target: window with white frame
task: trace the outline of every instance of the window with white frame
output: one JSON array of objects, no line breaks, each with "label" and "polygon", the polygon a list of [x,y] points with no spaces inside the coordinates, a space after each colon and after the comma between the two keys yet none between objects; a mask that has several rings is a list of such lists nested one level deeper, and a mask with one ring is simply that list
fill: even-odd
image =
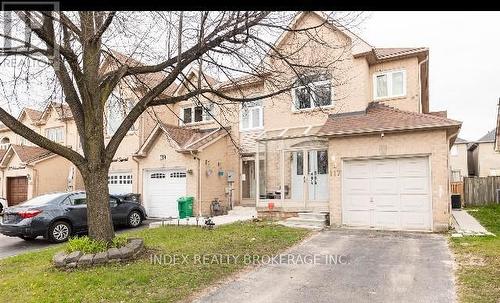
[{"label": "window with white frame", "polygon": [[64,141],[64,127],[55,127],[53,128],[48,128],[45,130],[45,134],[46,138],[47,138],[55,142],[56,142],[60,143]]},{"label": "window with white frame", "polygon": [[[113,135],[117,130],[134,105],[134,101],[130,99],[125,99],[119,98],[115,95],[111,95],[108,101],[106,109],[107,127],[107,135]],[[135,125],[131,125],[133,126],[128,131],[135,131]]]},{"label": "window with white frame", "polygon": [[240,130],[247,130],[258,129],[263,127],[263,112],[262,101],[255,101],[253,102],[247,102],[241,106],[240,115]]},{"label": "window with white frame", "polygon": [[326,73],[316,73],[302,76],[296,80],[292,93],[293,104],[294,110],[299,110],[310,109],[327,106],[331,106],[333,103],[332,98],[333,94],[330,75]]},{"label": "window with white frame", "polygon": [[500,169],[498,168],[492,168],[491,170],[490,168],[489,176],[500,176]]},{"label": "window with white frame", "polygon": [[203,122],[209,121],[213,120],[213,116],[215,115],[214,104],[212,103],[208,103],[201,106],[197,106],[193,105],[194,106],[182,107],[180,115],[181,119],[180,124],[187,124]]},{"label": "window with white frame", "polygon": [[374,99],[379,99],[406,96],[406,70],[398,70],[396,71],[392,71],[382,72],[374,74],[373,80],[374,94]]},{"label": "window with white frame", "polygon": [[10,143],[10,139],[8,137],[4,137],[0,139],[0,149],[6,149],[8,148]]},{"label": "window with white frame", "polygon": [[462,179],[461,170],[452,170],[452,182],[460,182]]},{"label": "window with white frame", "polygon": [[450,155],[453,156],[458,156],[458,147],[455,145],[453,145],[450,151]]}]

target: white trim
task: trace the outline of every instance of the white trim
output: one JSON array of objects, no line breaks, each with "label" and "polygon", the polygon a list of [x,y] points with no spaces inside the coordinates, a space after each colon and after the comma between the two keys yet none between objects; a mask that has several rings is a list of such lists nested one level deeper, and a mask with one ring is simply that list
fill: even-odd
[{"label": "white trim", "polygon": [[[243,132],[260,130],[264,129],[264,123],[263,116],[264,108],[263,104],[264,104],[263,100],[253,101],[262,103],[258,106],[254,105],[246,107],[246,110],[248,110],[248,117],[249,127],[247,128],[243,128],[243,104],[240,103],[239,108],[239,128],[240,132]],[[252,109],[254,108],[259,108],[259,125],[256,127],[251,126],[253,123],[253,118]]]},{"label": "white trim", "polygon": [[[377,72],[373,74],[372,79],[372,83],[373,91],[372,89],[373,96],[373,100],[382,100],[396,98],[406,97],[407,91],[407,74],[406,69],[403,68],[399,69],[395,69]],[[403,89],[402,94],[396,95],[392,95],[392,84],[393,74],[398,73],[403,72]],[[377,95],[377,83],[376,78],[381,75],[386,75],[387,79],[387,96],[379,97]]]},{"label": "white trim", "polygon": [[[179,122],[179,126],[190,126],[206,124],[213,123],[215,120],[214,116],[216,115],[216,108],[214,104],[215,103],[207,102],[202,102],[202,105],[197,105],[193,103],[189,105],[184,105],[180,107],[179,118],[180,116]],[[192,109],[191,110],[191,122],[187,123],[184,122],[184,109],[188,108]],[[197,107],[201,107],[202,109],[202,120],[200,121],[194,121],[195,117],[195,108]],[[205,116],[206,107],[207,105],[212,106],[213,106],[211,119],[207,120],[205,120],[206,114]]]}]

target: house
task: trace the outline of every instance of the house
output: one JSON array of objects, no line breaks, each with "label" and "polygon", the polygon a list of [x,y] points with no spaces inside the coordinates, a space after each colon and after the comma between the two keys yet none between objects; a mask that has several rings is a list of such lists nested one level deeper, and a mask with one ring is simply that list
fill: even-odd
[{"label": "house", "polygon": [[[281,34],[273,48],[287,54],[297,66],[310,65],[312,59],[340,58],[336,64],[322,70],[301,70],[298,75],[269,56],[262,61],[284,76],[282,81],[296,84],[290,91],[258,101],[242,104],[218,105],[216,96],[202,96],[171,105],[152,108],[142,115],[121,144],[111,165],[108,183],[111,193],[138,192],[150,216],[174,218],[177,214],[176,197],[185,195],[194,196],[194,214],[209,215],[212,201],[219,200],[226,209],[234,205],[255,206],[260,216],[294,217],[300,212],[325,212],[329,214],[331,224],[382,229],[432,231],[447,231],[450,218],[449,180],[450,150],[455,143],[462,122],[446,118],[446,112],[430,112],[428,73],[429,67],[429,50],[424,47],[396,48],[376,48],[344,27],[326,22],[321,12],[303,12],[296,15],[289,27],[295,30]],[[273,86],[270,78],[246,76],[232,81],[222,81],[192,68],[181,82],[167,89],[163,94],[180,96],[201,78],[202,85],[217,87],[227,95],[242,97],[271,94]],[[139,83],[133,91],[121,90],[108,102],[107,137],[111,137],[127,109],[114,104],[132,104],[142,92]],[[315,32],[339,47],[328,47],[308,38],[300,28],[315,26]],[[117,53],[109,58],[106,68],[114,68],[121,63],[142,64]],[[159,73],[139,82],[153,83],[163,76]],[[113,98],[127,102],[115,102]]]},{"label": "house", "polygon": [[451,178],[451,182],[459,182],[463,180],[463,177],[468,177],[469,173],[468,152],[468,141],[460,138],[457,138],[454,143],[450,150],[449,162]]},{"label": "house", "polygon": [[500,152],[495,150],[496,130],[497,129],[493,129],[486,134],[478,140],[470,143],[469,148],[470,158],[472,165],[472,171],[474,176],[482,177],[493,176],[500,176]]}]

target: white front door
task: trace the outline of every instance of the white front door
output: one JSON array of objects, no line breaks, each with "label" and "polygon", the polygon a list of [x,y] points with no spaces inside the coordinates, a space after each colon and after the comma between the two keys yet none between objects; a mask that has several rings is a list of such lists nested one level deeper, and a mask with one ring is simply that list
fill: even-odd
[{"label": "white front door", "polygon": [[354,226],[387,229],[410,230],[429,230],[431,226],[431,201],[430,197],[428,157],[414,157],[410,158],[398,158],[344,161],[343,186],[343,224]]},{"label": "white front door", "polygon": [[292,154],[292,165],[291,170],[292,174],[291,187],[291,199],[301,201],[304,199],[304,151],[293,151]]},{"label": "white front door", "polygon": [[118,195],[119,194],[125,194],[132,193],[133,188],[132,187],[132,183],[133,177],[131,173],[110,173],[108,176],[108,183],[109,193]]},{"label": "white front door", "polygon": [[146,192],[145,203],[147,207],[147,213],[149,217],[167,218],[171,217],[174,218],[178,217],[177,199],[182,196],[186,196],[186,172],[183,170],[158,170],[147,172],[145,175]]},{"label": "white front door", "polygon": [[327,150],[311,150],[307,152],[308,154],[308,195],[309,201],[328,201],[328,154]]}]

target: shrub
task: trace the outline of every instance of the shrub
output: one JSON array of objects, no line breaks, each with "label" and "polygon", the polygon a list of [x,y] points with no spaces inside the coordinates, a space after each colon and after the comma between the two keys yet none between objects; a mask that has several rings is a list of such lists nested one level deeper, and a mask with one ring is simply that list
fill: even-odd
[{"label": "shrub", "polygon": [[108,246],[105,242],[91,239],[87,236],[83,236],[81,237],[76,237],[70,238],[66,246],[66,252],[69,253],[76,251],[80,251],[85,254],[93,254],[106,251],[109,248],[114,247],[118,248],[124,246],[127,242],[127,238],[124,236],[117,236],[113,238],[112,243]]}]

